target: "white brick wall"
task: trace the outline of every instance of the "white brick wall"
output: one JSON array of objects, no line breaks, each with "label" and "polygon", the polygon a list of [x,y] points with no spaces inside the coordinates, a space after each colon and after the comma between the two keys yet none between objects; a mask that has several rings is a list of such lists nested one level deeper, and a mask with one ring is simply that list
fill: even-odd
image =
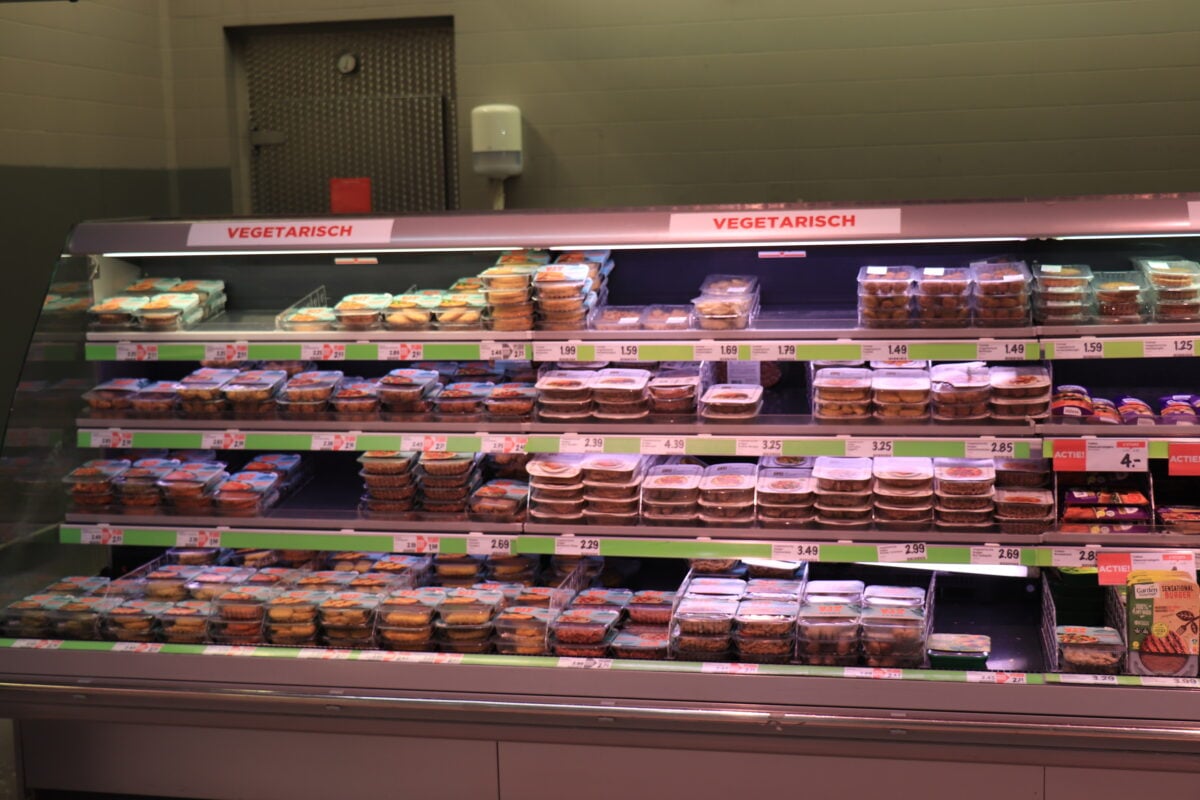
[{"label": "white brick wall", "polygon": [[[996,196],[1193,189],[1200,185],[1200,3],[1190,0],[611,0],[164,0],[175,153],[180,167],[226,167],[232,161],[224,26],[451,15],[456,29],[462,198],[466,207],[486,206],[485,183],[469,169],[469,109],[483,102],[515,102],[526,114],[527,172],[510,187],[510,202],[525,206]],[[156,136],[171,135],[155,117],[155,3],[151,0],[83,0],[77,6],[43,3],[0,7],[0,160],[49,158],[150,160]],[[37,39],[55,42],[51,59]]]},{"label": "white brick wall", "polygon": [[159,168],[167,166],[167,117],[165,112],[160,7],[158,0],[83,0],[77,3],[24,3],[0,5],[0,164],[32,166]]}]

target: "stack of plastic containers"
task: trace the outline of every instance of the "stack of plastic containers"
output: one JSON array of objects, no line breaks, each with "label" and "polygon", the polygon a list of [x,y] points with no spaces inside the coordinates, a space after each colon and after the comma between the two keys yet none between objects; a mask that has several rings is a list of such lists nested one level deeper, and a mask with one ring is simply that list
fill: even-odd
[{"label": "stack of plastic containers", "polygon": [[364,480],[365,492],[362,498],[363,509],[369,516],[386,516],[392,514],[403,514],[414,511],[417,507],[418,489],[415,471],[418,456],[417,452],[381,451],[366,451],[358,459],[361,466],[360,475]]},{"label": "stack of plastic containers", "polygon": [[744,599],[739,603],[734,620],[734,647],[738,660],[743,662],[784,664],[790,662],[794,655],[798,604],[795,600],[771,599]]},{"label": "stack of plastic containers", "polygon": [[112,483],[118,505],[134,510],[140,510],[146,513],[154,513],[163,500],[159,481],[180,465],[177,460],[149,458],[136,461],[128,468],[113,478]]},{"label": "stack of plastic containers", "polygon": [[382,314],[384,328],[388,330],[401,331],[410,331],[429,330],[433,328],[434,311],[440,303],[440,298],[418,293],[409,293],[394,296]]},{"label": "stack of plastic containers", "polygon": [[612,455],[592,454],[584,457],[581,464],[584,489],[584,506],[582,512],[585,521],[593,524],[616,525],[636,525],[639,518],[639,497],[648,459],[638,455]]},{"label": "stack of plastic containers", "polygon": [[820,666],[852,666],[858,663],[860,646],[860,607],[864,586],[861,581],[851,580],[832,581],[818,580],[808,582],[803,595],[797,621],[796,646],[797,660],[802,664]]},{"label": "stack of plastic containers", "polygon": [[950,328],[967,327],[971,322],[971,300],[970,296],[971,278],[969,269],[959,267],[927,267],[916,271],[916,284],[914,294],[917,327],[926,328]]},{"label": "stack of plastic containers", "polygon": [[871,407],[872,370],[863,368],[848,367],[830,367],[819,370],[812,379],[813,392],[812,411],[815,419],[825,421],[859,420],[869,418]]},{"label": "stack of plastic containers", "polygon": [[989,459],[938,458],[933,460],[934,482],[934,492],[936,497],[935,524],[938,529],[970,532],[990,530],[993,524],[995,471],[993,461]]},{"label": "stack of plastic containers", "polygon": [[489,329],[501,331],[533,330],[535,305],[533,299],[532,280],[537,267],[530,264],[503,264],[491,267],[479,275],[484,287],[483,291],[488,304],[487,321]]},{"label": "stack of plastic containers", "polygon": [[1103,324],[1133,324],[1147,321],[1151,304],[1149,289],[1144,275],[1135,271],[1123,272],[1098,272],[1094,273],[1092,286],[1096,302],[1096,322]]},{"label": "stack of plastic containers", "polygon": [[194,371],[180,380],[178,386],[179,410],[182,416],[189,418],[203,418],[221,416],[227,408],[223,391],[224,386],[240,374],[237,370],[203,367]]},{"label": "stack of plastic containers", "polygon": [[664,370],[657,376],[650,380],[647,387],[651,413],[669,415],[693,415],[696,411],[701,381],[699,368]]},{"label": "stack of plastic containers", "polygon": [[858,314],[860,328],[900,328],[909,326],[913,284],[916,270],[910,266],[863,266],[858,274]]},{"label": "stack of plastic containers", "polygon": [[377,594],[342,590],[323,600],[318,607],[318,613],[322,643],[330,647],[362,649],[375,647],[375,611],[381,599]]},{"label": "stack of plastic containers", "polygon": [[169,292],[153,295],[133,313],[141,329],[149,331],[175,331],[190,328],[204,318],[204,310],[200,304],[200,299],[197,294]]},{"label": "stack of plastic containers", "polygon": [[702,524],[725,527],[752,525],[755,518],[755,492],[757,480],[757,465],[741,463],[712,464],[705,469],[699,485],[699,518]]},{"label": "stack of plastic containers", "polygon": [[1021,262],[983,262],[971,264],[974,286],[975,323],[981,327],[1016,327],[1029,325],[1030,319],[1030,299],[1029,286],[1031,278],[1028,268]]},{"label": "stack of plastic containers", "polygon": [[989,405],[992,417],[998,420],[1019,421],[1030,419],[1043,419],[1049,416],[1050,406],[1052,397],[1050,376],[1047,368],[1040,366],[997,366],[990,369],[989,379],[991,390]]},{"label": "stack of plastic containers", "polygon": [[1038,264],[1034,270],[1035,303],[1034,310],[1036,321],[1046,324],[1077,324],[1089,321],[1094,314],[1095,298],[1092,286],[1093,274],[1088,265]]},{"label": "stack of plastic containers", "polygon": [[194,279],[182,281],[172,288],[173,292],[184,294],[195,294],[199,299],[200,307],[202,311],[202,320],[212,319],[223,312],[227,304],[227,299],[224,280],[212,280]]},{"label": "stack of plastic containers", "polygon": [[447,593],[437,587],[421,587],[413,589],[402,589],[392,592],[383,598],[376,611],[376,633],[379,645],[384,649],[398,651],[415,651],[432,649],[433,623],[437,608]]},{"label": "stack of plastic containers", "polygon": [[[207,641],[207,628],[208,620],[212,613],[212,604],[205,601],[185,600],[173,604],[157,617],[162,642],[174,644],[199,644]],[[120,598],[112,598],[113,602],[120,602]]]},{"label": "stack of plastic containers", "polygon": [[917,531],[928,530],[932,525],[934,518],[934,473],[932,461],[928,458],[910,457],[876,457],[873,464],[874,486],[874,520],[877,527],[884,530],[901,531]]},{"label": "stack of plastic containers", "polygon": [[585,330],[589,310],[596,305],[596,296],[592,289],[589,267],[585,264],[553,264],[540,267],[533,277],[535,303],[537,312],[537,327],[542,330]]},{"label": "stack of plastic containers", "polygon": [[990,414],[989,402],[991,397],[990,368],[982,362],[959,363],[934,365],[930,370],[933,419],[939,421],[972,421],[986,419]]},{"label": "stack of plastic containers", "polygon": [[861,617],[861,638],[864,663],[869,667],[890,668],[919,668],[924,664],[926,630],[925,590],[917,587],[887,586],[869,586],[864,590]]},{"label": "stack of plastic containers", "polygon": [[715,422],[726,421],[741,421],[754,418],[761,411],[763,388],[757,385],[725,384],[715,384],[707,389],[700,401],[699,414],[702,419]]},{"label": "stack of plastic containers", "polygon": [[764,527],[775,528],[800,527],[812,523],[816,515],[814,504],[815,479],[799,470],[789,469],[763,468],[758,471],[756,493],[756,511],[758,523]]},{"label": "stack of plastic containers", "polygon": [[466,554],[439,553],[432,561],[433,573],[432,579],[435,584],[444,587],[469,588],[485,579],[485,557]]},{"label": "stack of plastic containers", "polygon": [[567,454],[538,454],[525,465],[529,476],[530,495],[529,500],[529,520],[536,523],[580,523],[584,521],[583,510],[585,506],[582,464],[582,456]]},{"label": "stack of plastic containers", "polygon": [[[688,595],[680,600],[675,612],[671,633],[671,650],[675,659],[695,661],[724,661],[728,659],[732,648],[734,620],[737,613],[742,591],[736,594],[716,595]],[[742,585],[744,591],[744,582],[733,581]]]},{"label": "stack of plastic containers", "polygon": [[698,328],[704,330],[719,330],[742,329],[750,327],[758,313],[760,305],[759,283],[757,277],[746,275],[711,275],[706,277],[700,287],[700,294],[692,300],[695,321]]},{"label": "stack of plastic containers", "polygon": [[379,327],[382,313],[392,302],[392,295],[387,293],[347,295],[333,307],[333,311],[338,327],[344,330],[371,330]]},{"label": "stack of plastic containers", "polygon": [[1050,528],[1054,522],[1054,495],[1046,489],[1026,489],[996,488],[995,493],[996,522],[1002,532],[1017,534],[1039,534]]},{"label": "stack of plastic containers", "polygon": [[417,475],[422,512],[435,517],[465,518],[468,499],[480,483],[480,457],[476,454],[461,454],[445,452],[424,452],[420,455]]},{"label": "stack of plastic containers", "polygon": [[494,644],[498,653],[505,655],[545,655],[549,648],[548,636],[550,623],[555,619],[556,613],[547,608],[526,606],[510,606],[501,611],[494,620]]},{"label": "stack of plastic containers", "polygon": [[871,391],[874,408],[873,414],[876,418],[888,420],[923,419],[928,417],[931,387],[930,374],[927,370],[904,369],[880,369],[874,370],[871,379]]},{"label": "stack of plastic containers", "polygon": [[1155,259],[1136,259],[1137,263],[1154,293],[1153,316],[1155,321],[1164,322],[1194,321],[1200,319],[1200,265],[1194,262],[1178,259],[1161,260]]},{"label": "stack of plastic containers", "polygon": [[280,392],[276,400],[281,415],[289,417],[308,417],[321,414],[326,410],[327,404],[335,389],[344,376],[341,371],[333,370],[303,372],[291,377]]},{"label": "stack of plastic containers", "polygon": [[642,482],[641,495],[641,507],[642,521],[649,525],[696,525],[699,520],[700,485],[704,471],[703,467],[693,464],[659,465],[650,468]]},{"label": "stack of plastic containers", "polygon": [[317,640],[317,609],[323,602],[331,597],[331,593],[323,591],[307,589],[292,589],[277,594],[266,603],[265,638],[271,644],[298,646],[315,644]]},{"label": "stack of plastic containers", "polygon": [[580,420],[589,418],[593,410],[593,400],[592,383],[598,373],[591,370],[550,370],[540,375],[535,386],[537,393],[537,412],[539,417],[546,420]]},{"label": "stack of plastic containers", "polygon": [[551,647],[554,654],[567,657],[599,658],[607,655],[609,645],[616,634],[616,626],[623,612],[618,607],[602,605],[573,605],[560,613],[552,622],[553,636]]},{"label": "stack of plastic containers", "polygon": [[276,410],[276,394],[289,378],[287,371],[261,369],[242,372],[221,386],[221,390],[229,409],[234,417],[257,418],[273,416]]},{"label": "stack of plastic containers", "polygon": [[503,602],[503,596],[500,592],[476,590],[467,588],[455,588],[448,592],[437,608],[437,619],[435,623],[435,639],[442,651],[465,653],[486,653],[492,648],[493,620]]},{"label": "stack of plastic containers", "polygon": [[639,369],[600,369],[591,381],[591,389],[594,406],[592,414],[596,419],[609,420],[635,420],[645,418],[649,413],[649,399],[647,389],[652,374],[647,370]]},{"label": "stack of plastic containers", "polygon": [[814,465],[816,521],[820,527],[842,531],[867,530],[871,526],[873,489],[872,460],[867,458],[818,457]]},{"label": "stack of plastic containers", "polygon": [[484,294],[479,292],[448,292],[442,295],[438,305],[433,311],[438,330],[446,331],[476,331],[483,330],[486,302]]},{"label": "stack of plastic containers", "polygon": [[232,475],[217,486],[213,494],[213,499],[217,513],[236,516],[260,516],[279,500],[281,482],[278,475],[269,472],[243,471]]},{"label": "stack of plastic containers", "polygon": [[281,592],[275,587],[252,586],[247,584],[241,587],[220,593],[212,601],[213,614],[210,629],[214,640],[225,639],[232,637],[253,637],[262,640],[266,609],[271,600]]},{"label": "stack of plastic containers", "polygon": [[436,399],[442,388],[437,371],[411,368],[399,368],[390,371],[378,383],[377,393],[385,415],[394,415],[394,419],[413,420],[428,419],[435,406]]}]

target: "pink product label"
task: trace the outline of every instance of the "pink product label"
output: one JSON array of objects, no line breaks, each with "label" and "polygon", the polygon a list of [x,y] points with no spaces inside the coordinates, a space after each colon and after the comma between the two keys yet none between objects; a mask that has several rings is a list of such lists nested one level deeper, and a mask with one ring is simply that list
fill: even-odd
[{"label": "pink product label", "polygon": [[191,224],[189,229],[187,247],[214,247],[219,246],[258,247],[274,245],[369,244],[385,244],[390,242],[394,219],[354,219],[330,220],[279,220]]},{"label": "pink product label", "polygon": [[791,238],[815,234],[825,237],[848,237],[863,234],[896,234],[901,232],[901,208],[889,209],[827,209],[808,211],[788,210],[738,213],[734,212],[681,213],[670,215],[669,233],[734,239]]}]

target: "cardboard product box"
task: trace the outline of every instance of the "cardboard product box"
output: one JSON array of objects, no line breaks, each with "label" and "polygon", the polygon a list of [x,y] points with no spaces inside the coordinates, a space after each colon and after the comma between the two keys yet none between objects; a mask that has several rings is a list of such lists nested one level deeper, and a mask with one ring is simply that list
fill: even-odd
[{"label": "cardboard product box", "polygon": [[1167,571],[1136,571],[1129,574],[1126,581],[1127,609],[1128,672],[1138,675],[1163,676],[1196,676],[1200,651],[1200,589],[1193,576],[1186,573]]}]

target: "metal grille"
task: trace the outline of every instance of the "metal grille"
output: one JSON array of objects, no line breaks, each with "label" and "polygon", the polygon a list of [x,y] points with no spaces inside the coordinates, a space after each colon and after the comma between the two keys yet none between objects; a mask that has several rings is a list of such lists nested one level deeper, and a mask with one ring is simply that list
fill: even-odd
[{"label": "metal grille", "polygon": [[[255,214],[328,213],[328,178],[371,176],[373,209],[382,213],[450,209],[458,206],[455,121],[453,111],[454,79],[453,28],[448,20],[306,25],[241,29],[235,33],[245,73],[251,131],[280,142],[251,147],[251,197]],[[358,69],[346,75],[337,70],[338,57],[348,52],[358,59]]]}]

